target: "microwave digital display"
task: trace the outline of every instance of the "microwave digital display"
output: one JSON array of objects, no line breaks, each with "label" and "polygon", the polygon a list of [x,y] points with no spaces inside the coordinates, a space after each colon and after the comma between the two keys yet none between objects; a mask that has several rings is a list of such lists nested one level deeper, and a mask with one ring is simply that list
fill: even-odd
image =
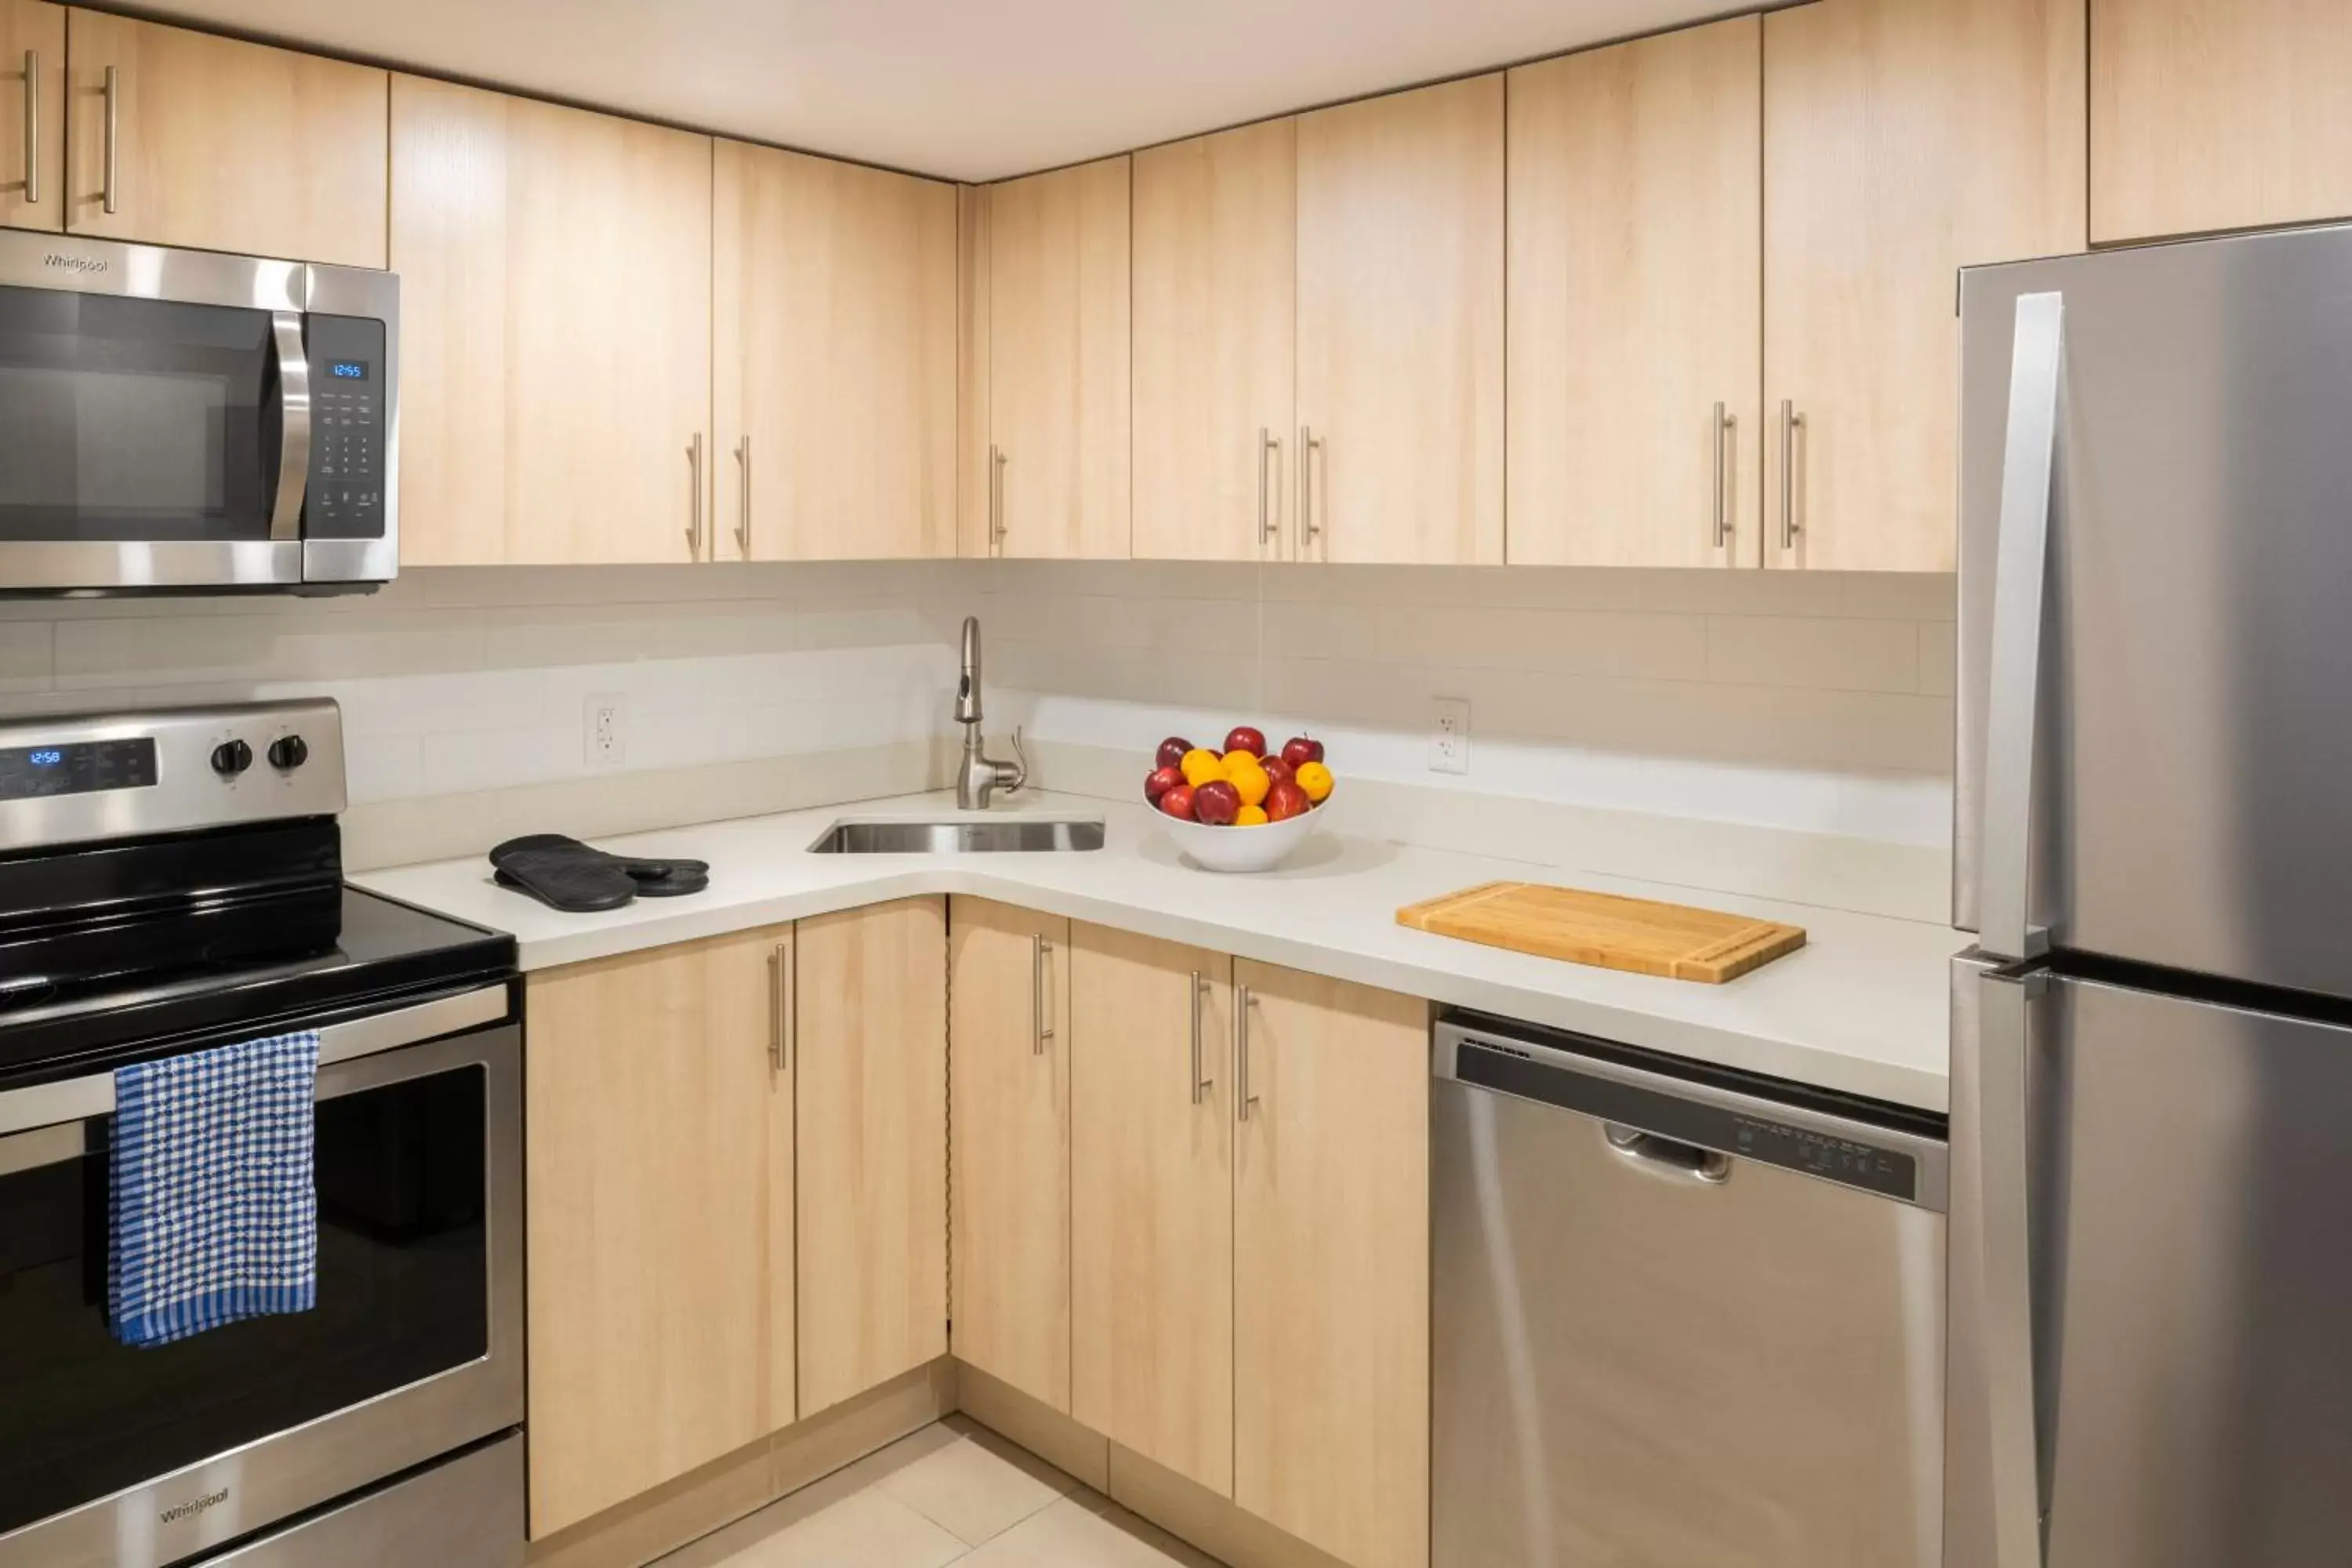
[{"label": "microwave digital display", "polygon": [[331,379],[352,381],[365,381],[369,379],[369,368],[366,363],[362,361],[334,361],[329,364],[329,374]]}]

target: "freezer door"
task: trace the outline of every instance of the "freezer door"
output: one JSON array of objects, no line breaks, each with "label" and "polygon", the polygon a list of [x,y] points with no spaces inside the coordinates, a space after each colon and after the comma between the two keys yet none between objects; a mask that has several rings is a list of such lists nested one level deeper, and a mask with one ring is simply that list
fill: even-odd
[{"label": "freezer door", "polygon": [[1963,278],[1960,650],[1955,921],[1970,931],[1979,925],[1994,593],[2019,297],[2062,295],[2064,347],[2041,678],[2042,719],[2032,912],[2058,945],[2277,985],[2352,996],[2352,946],[2339,936],[2352,910],[2352,841],[2342,805],[2352,775],[2352,227],[2338,226],[2134,249],[1967,271]]},{"label": "freezer door", "polygon": [[[2344,1561],[2352,1534],[2352,1029],[2077,979],[1982,973],[1958,1019],[1954,1070],[1977,1077],[1981,1093],[1956,1110],[1951,1332],[1954,1415],[1947,1568],[2042,1568],[2033,1549],[2037,1500],[2050,1568],[2295,1568]],[[2004,1511],[2001,1475],[2021,1464],[2022,1505]],[[2009,1323],[2031,1322],[2029,1353],[2010,1354]],[[2006,1204],[2004,1181],[2025,1175],[2021,1205]],[[1981,1387],[1963,1427],[1958,1390]],[[2006,1411],[2025,1413],[2023,1433],[2004,1427]]]}]

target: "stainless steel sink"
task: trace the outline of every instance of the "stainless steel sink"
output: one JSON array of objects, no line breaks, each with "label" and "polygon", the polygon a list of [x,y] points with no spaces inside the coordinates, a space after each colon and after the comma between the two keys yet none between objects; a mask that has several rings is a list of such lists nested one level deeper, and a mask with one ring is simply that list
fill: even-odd
[{"label": "stainless steel sink", "polygon": [[814,853],[903,854],[985,852],[1093,851],[1103,848],[1106,826],[1101,820],[1010,817],[999,820],[889,821],[843,821],[835,823],[808,847]]}]

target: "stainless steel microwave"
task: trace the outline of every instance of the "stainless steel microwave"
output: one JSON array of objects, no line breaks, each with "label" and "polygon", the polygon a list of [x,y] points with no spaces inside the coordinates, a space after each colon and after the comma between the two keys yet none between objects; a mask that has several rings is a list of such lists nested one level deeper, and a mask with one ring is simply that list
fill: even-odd
[{"label": "stainless steel microwave", "polygon": [[398,552],[398,282],[390,272],[122,244],[28,232],[0,232],[0,595],[210,591],[362,592],[396,576]]}]

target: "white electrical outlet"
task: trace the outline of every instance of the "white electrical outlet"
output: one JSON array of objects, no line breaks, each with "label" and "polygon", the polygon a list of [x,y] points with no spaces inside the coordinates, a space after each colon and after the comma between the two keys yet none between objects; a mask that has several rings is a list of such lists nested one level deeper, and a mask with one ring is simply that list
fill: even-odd
[{"label": "white electrical outlet", "polygon": [[1467,700],[1441,698],[1433,700],[1433,722],[1431,733],[1429,767],[1432,772],[1465,774],[1470,772],[1471,711]]},{"label": "white electrical outlet", "polygon": [[621,765],[625,760],[625,703],[618,694],[592,694],[583,700],[583,729],[585,761],[590,767],[609,767]]}]

